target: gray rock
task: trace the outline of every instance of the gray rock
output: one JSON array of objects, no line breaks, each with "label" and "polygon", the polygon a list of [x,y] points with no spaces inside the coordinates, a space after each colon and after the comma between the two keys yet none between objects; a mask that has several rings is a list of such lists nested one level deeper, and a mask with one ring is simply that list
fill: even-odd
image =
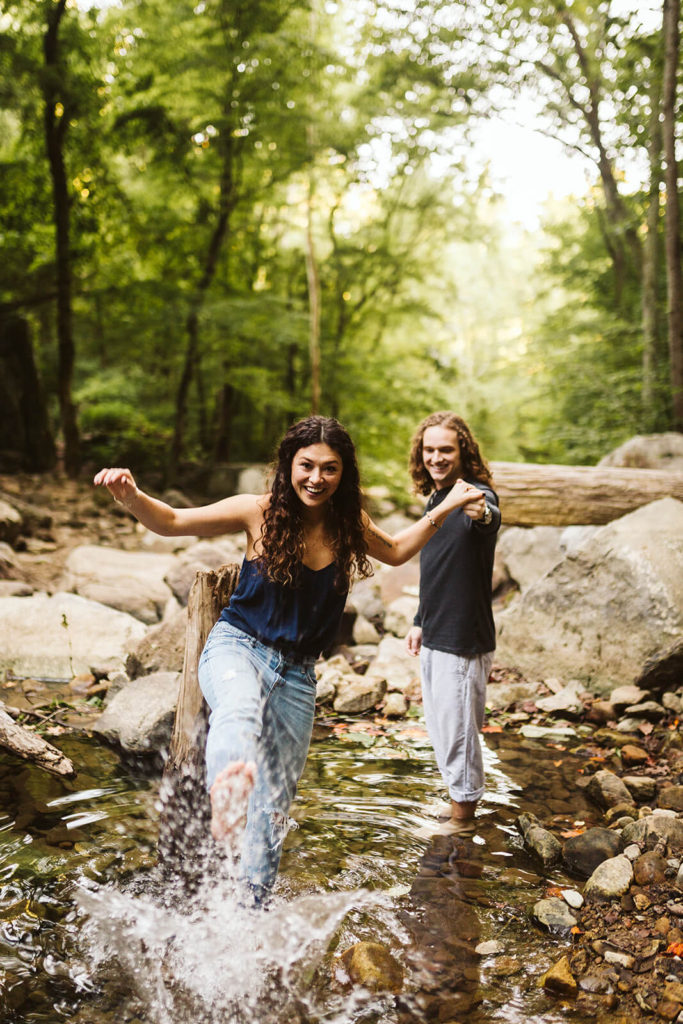
[{"label": "gray rock", "polygon": [[564,889],[562,892],[562,897],[569,906],[573,909],[580,909],[584,903],[584,899],[581,893],[575,889]]},{"label": "gray rock", "polygon": [[642,803],[654,800],[656,793],[656,783],[654,779],[646,776],[624,776],[622,780],[635,801]]},{"label": "gray rock", "polygon": [[677,472],[683,472],[683,435],[676,432],[664,432],[659,434],[637,435],[629,439],[598,462],[599,466],[608,466],[630,468],[662,469]]},{"label": "gray rock", "polygon": [[548,726],[528,724],[521,727],[520,732],[526,739],[557,739],[561,740],[570,739],[576,737],[576,731],[572,728],[568,726]]},{"label": "gray rock", "polygon": [[15,507],[0,499],[0,541],[4,542],[11,545],[17,540],[22,528],[22,517]]},{"label": "gray rock", "polygon": [[657,722],[661,720],[665,715],[665,711],[664,706],[653,700],[649,700],[638,704],[627,706],[624,713],[638,719],[644,719],[648,721]]},{"label": "gray rock", "polygon": [[93,731],[118,744],[130,753],[147,753],[163,750],[169,743],[177,704],[180,678],[179,672],[159,672],[134,681],[117,692],[93,727]]},{"label": "gray rock", "polygon": [[584,890],[585,898],[606,899],[617,898],[627,892],[633,880],[634,870],[631,861],[622,854],[602,862],[593,872],[586,883]]},{"label": "gray rock", "polygon": [[361,676],[355,674],[353,679],[342,678],[337,688],[337,694],[334,700],[333,707],[336,712],[350,714],[363,712],[372,708],[382,700],[386,691],[386,681],[382,678],[368,678],[368,674]]},{"label": "gray rock", "polygon": [[498,631],[497,662],[515,666],[527,677],[542,678],[550,663],[558,676],[589,681],[596,692],[611,690],[615,679],[636,680],[646,662],[678,641],[683,627],[683,503],[667,497],[641,508],[599,529],[578,551],[560,561],[497,617]]},{"label": "gray rock", "polygon": [[388,718],[400,718],[406,715],[408,708],[408,702],[404,694],[400,692],[391,692],[386,694],[384,701],[384,705],[383,709],[384,715]]},{"label": "gray rock", "polygon": [[181,608],[175,615],[148,629],[141,639],[131,646],[125,665],[130,679],[160,671],[180,672],[183,668],[187,622],[187,608]]},{"label": "gray rock", "polygon": [[377,655],[366,672],[366,676],[371,679],[379,679],[384,680],[389,691],[399,691],[410,697],[414,697],[420,694],[419,671],[419,661],[407,652],[404,640],[388,635],[383,637],[377,649]]},{"label": "gray rock", "polygon": [[133,552],[92,545],[82,545],[72,550],[67,558],[62,583],[63,588],[130,614],[148,624],[159,622],[171,592],[163,579],[173,564],[173,556],[146,552]]},{"label": "gray rock", "polygon": [[144,636],[146,626],[131,616],[73,594],[58,593],[52,596],[41,593],[28,597],[3,597],[0,601],[0,635],[3,639],[0,649],[0,671],[10,672],[19,677],[31,676],[37,678],[71,679],[74,675],[89,672],[93,663],[110,669],[123,668],[126,652]]},{"label": "gray rock", "polygon": [[354,644],[372,644],[376,645],[380,643],[381,637],[378,631],[372,623],[361,614],[357,614],[353,624],[352,637]]},{"label": "gray rock", "polygon": [[384,626],[387,631],[402,639],[406,636],[413,623],[418,606],[418,598],[406,594],[392,601],[386,609],[384,621]]},{"label": "gray rock", "polygon": [[532,700],[536,701],[539,687],[537,683],[523,680],[512,682],[490,682],[487,687],[486,700],[487,707],[492,710],[505,710],[513,704]]},{"label": "gray rock", "polygon": [[525,846],[532,852],[547,866],[557,862],[562,854],[562,846],[555,836],[541,825],[533,814],[523,814],[518,816],[516,823],[523,837]]},{"label": "gray rock", "polygon": [[621,851],[622,841],[619,835],[615,832],[605,828],[594,827],[581,834],[567,839],[564,844],[562,854],[564,863],[572,873],[581,877],[589,877],[602,861],[615,857]]},{"label": "gray rock", "polygon": [[561,550],[564,555],[571,555],[575,553],[587,542],[591,539],[599,527],[588,525],[574,526],[565,527],[560,538],[560,546]]},{"label": "gray rock", "polygon": [[654,813],[645,816],[625,827],[622,832],[622,842],[627,845],[631,843],[645,844],[649,847],[654,846],[658,840],[664,840],[671,854],[680,854],[683,850],[683,821],[674,814],[670,815],[665,813]]},{"label": "gray rock", "polygon": [[595,773],[591,778],[586,789],[589,795],[603,808],[615,807],[619,804],[628,804],[632,802],[631,794],[624,782],[612,772],[604,769]]},{"label": "gray rock", "polygon": [[362,579],[354,583],[347,600],[347,610],[363,616],[370,621],[382,621],[384,614],[384,607],[381,594],[381,588],[376,579]]},{"label": "gray rock", "polygon": [[626,706],[635,705],[642,701],[646,700],[649,695],[646,691],[633,684],[629,684],[613,688],[610,694],[609,700],[613,707],[619,712],[623,711]]},{"label": "gray rock", "polygon": [[502,558],[509,576],[523,592],[563,558],[560,541],[562,528],[550,526],[539,526],[531,528],[517,527],[508,527],[500,536],[497,545],[498,556]]},{"label": "gray rock", "polygon": [[533,915],[537,922],[552,933],[567,934],[577,923],[577,919],[571,912],[567,904],[562,899],[554,897],[537,901],[533,908]]},{"label": "gray rock", "polygon": [[564,688],[548,697],[537,699],[535,702],[539,709],[547,713],[560,712],[566,712],[570,714],[578,714],[582,711],[584,706],[581,694],[584,690],[583,684],[576,680],[571,680]]}]

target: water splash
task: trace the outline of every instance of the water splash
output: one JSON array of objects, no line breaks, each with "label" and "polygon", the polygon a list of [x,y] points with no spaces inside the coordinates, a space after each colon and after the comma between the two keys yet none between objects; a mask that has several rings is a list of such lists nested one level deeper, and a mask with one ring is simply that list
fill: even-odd
[{"label": "water splash", "polygon": [[[83,881],[76,900],[85,918],[80,938],[91,965],[91,981],[116,971],[120,983],[127,983],[144,1007],[149,1024],[177,1024],[182,1020],[197,1024],[271,1024],[324,1018],[328,1022],[354,1019],[347,992],[331,993],[329,969],[315,980],[335,934],[349,912],[376,911],[389,900],[381,893],[362,891],[307,894],[289,898],[275,897],[265,909],[246,906],[240,899],[240,891],[231,879],[207,882],[190,898],[185,894],[178,900],[172,886],[154,894],[125,892],[112,886],[96,887]],[[356,992],[351,1003],[367,1002],[368,993]]]}]

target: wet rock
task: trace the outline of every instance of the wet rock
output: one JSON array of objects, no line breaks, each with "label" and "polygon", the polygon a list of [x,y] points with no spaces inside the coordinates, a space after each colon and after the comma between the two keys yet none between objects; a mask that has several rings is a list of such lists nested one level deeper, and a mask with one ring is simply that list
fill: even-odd
[{"label": "wet rock", "polygon": [[341,953],[341,959],[352,981],[372,991],[383,991],[400,992],[403,985],[403,971],[400,965],[386,948],[382,944],[362,941]]},{"label": "wet rock", "polygon": [[119,744],[130,753],[148,753],[162,750],[169,743],[177,703],[180,679],[179,673],[159,672],[136,680],[115,695],[93,727],[94,731]]},{"label": "wet rock", "polygon": [[617,965],[628,970],[635,966],[636,959],[633,955],[613,944],[600,939],[592,942],[592,949],[597,955],[602,956],[606,963]]},{"label": "wet rock", "polygon": [[638,885],[645,886],[655,884],[659,884],[665,881],[667,864],[663,857],[653,850],[644,853],[633,863],[633,872],[635,881]]},{"label": "wet rock", "polygon": [[520,732],[526,739],[550,739],[563,740],[570,739],[576,736],[576,731],[570,727],[549,726],[529,724],[521,727]]},{"label": "wet rock", "polygon": [[632,842],[654,846],[658,840],[663,840],[671,853],[679,854],[683,852],[683,820],[662,813],[658,814],[649,814],[635,822],[626,826],[622,833],[622,840],[627,845]]},{"label": "wet rock", "polygon": [[577,983],[571,971],[568,956],[564,956],[556,963],[543,975],[539,981],[539,986],[552,993],[563,996],[572,996],[576,994],[577,987]]},{"label": "wet rock", "polygon": [[613,985],[607,977],[599,975],[593,975],[587,974],[579,978],[578,985],[581,990],[588,993],[599,994],[611,994],[613,991]]},{"label": "wet rock", "polygon": [[523,814],[517,817],[517,825],[523,837],[525,846],[538,856],[544,864],[548,866],[558,861],[562,852],[561,845],[555,836],[540,824],[533,814]]},{"label": "wet rock", "polygon": [[621,839],[617,833],[605,828],[594,827],[579,835],[569,838],[565,841],[562,854],[564,863],[570,871],[582,877],[589,877],[602,862],[615,856],[621,849]]},{"label": "wet rock", "polygon": [[627,816],[633,821],[635,817],[635,805],[631,802],[628,803],[621,803],[607,809],[605,813],[605,821],[611,826],[616,822]]},{"label": "wet rock", "polygon": [[571,912],[564,900],[556,897],[552,897],[536,901],[533,908],[533,916],[538,923],[552,933],[565,934],[577,925],[577,919]]},{"label": "wet rock", "polygon": [[605,724],[616,719],[617,713],[615,707],[610,701],[597,699],[592,701],[586,715],[588,721],[601,725]]},{"label": "wet rock", "polygon": [[159,622],[171,591],[163,579],[173,565],[173,556],[146,552],[133,552],[93,545],[81,545],[71,551],[66,561],[62,584],[62,588],[129,614],[148,624]]},{"label": "wet rock", "polygon": [[586,789],[589,795],[603,808],[613,807],[623,803],[628,804],[632,803],[630,792],[621,779],[612,772],[604,769],[595,773],[591,778]]},{"label": "wet rock", "polygon": [[488,940],[478,944],[475,948],[474,952],[480,956],[491,956],[500,954],[504,951],[505,947],[499,940]]},{"label": "wet rock", "polygon": [[620,752],[622,763],[625,768],[630,768],[647,763],[648,759],[648,753],[642,748],[631,744],[627,744],[622,747]]},{"label": "wet rock", "polygon": [[679,812],[683,812],[683,786],[679,785],[670,785],[662,788],[657,802],[659,807],[663,809],[670,809]]},{"label": "wet rock", "polygon": [[562,897],[569,906],[573,909],[580,909],[584,903],[584,899],[580,892],[574,889],[562,889]]},{"label": "wet rock", "polygon": [[654,779],[646,776],[623,776],[622,780],[632,797],[639,803],[648,802],[652,801],[656,795],[656,783]]},{"label": "wet rock", "polygon": [[73,675],[89,671],[92,664],[105,665],[108,670],[123,668],[126,652],[144,636],[146,627],[137,618],[73,594],[59,593],[52,596],[42,593],[27,597],[5,597],[0,602],[0,671],[10,672],[19,677],[70,679]]},{"label": "wet rock", "polygon": [[621,855],[603,861],[594,871],[586,883],[584,894],[586,898],[607,899],[617,898],[627,892],[633,880],[634,870],[631,860]]}]

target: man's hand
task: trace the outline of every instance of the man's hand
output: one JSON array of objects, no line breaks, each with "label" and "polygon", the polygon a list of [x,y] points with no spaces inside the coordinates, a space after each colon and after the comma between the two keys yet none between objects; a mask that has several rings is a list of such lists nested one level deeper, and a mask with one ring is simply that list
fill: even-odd
[{"label": "man's hand", "polygon": [[406,637],[406,646],[408,653],[414,656],[418,656],[422,645],[422,628],[418,626],[412,626]]},{"label": "man's hand", "polygon": [[478,520],[482,518],[485,512],[486,504],[485,496],[483,494],[480,498],[470,501],[463,506],[463,512],[473,520]]}]

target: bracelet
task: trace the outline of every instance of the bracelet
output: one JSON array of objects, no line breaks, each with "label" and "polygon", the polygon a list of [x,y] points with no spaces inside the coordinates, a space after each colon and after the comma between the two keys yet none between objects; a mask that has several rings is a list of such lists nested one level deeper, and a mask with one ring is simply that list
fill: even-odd
[{"label": "bracelet", "polygon": [[434,529],[439,529],[441,528],[440,524],[437,524],[432,517],[430,512],[426,511],[425,516]]}]

